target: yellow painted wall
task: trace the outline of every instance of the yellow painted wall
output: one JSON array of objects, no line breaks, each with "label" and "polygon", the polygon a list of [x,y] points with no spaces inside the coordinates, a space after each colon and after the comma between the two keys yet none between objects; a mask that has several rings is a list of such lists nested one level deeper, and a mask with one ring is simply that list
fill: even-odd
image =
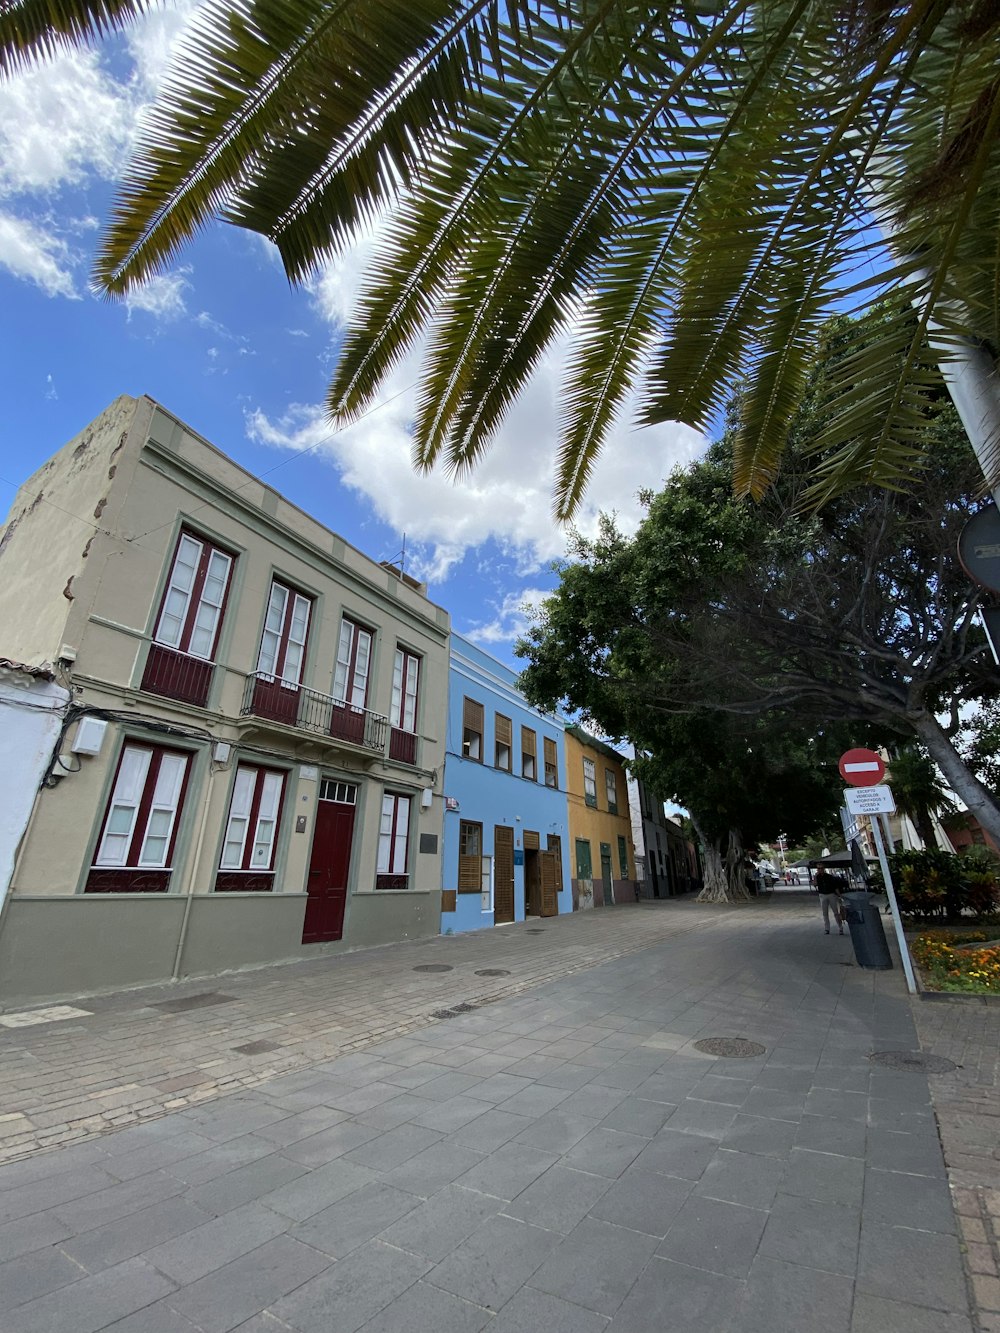
[{"label": "yellow painted wall", "polygon": [[[635,866],[625,769],[623,764],[595,747],[582,742],[568,729],[565,736],[571,867],[575,878],[576,872],[576,839],[590,841],[593,879],[601,879],[600,846],[602,842],[609,844],[612,850],[612,879],[635,879]],[[585,802],[584,757],[593,760],[596,768],[597,808],[589,807]],[[615,772],[618,814],[611,814],[608,809],[605,776],[606,768]],[[622,877],[617,840],[621,836],[625,838],[628,854],[628,875]]]}]

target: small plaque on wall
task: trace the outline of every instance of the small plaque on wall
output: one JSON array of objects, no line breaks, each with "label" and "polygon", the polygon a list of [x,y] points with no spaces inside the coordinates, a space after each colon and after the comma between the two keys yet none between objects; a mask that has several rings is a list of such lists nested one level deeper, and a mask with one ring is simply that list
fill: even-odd
[{"label": "small plaque on wall", "polygon": [[438,838],[436,834],[425,833],[421,833],[419,839],[419,853],[436,854],[438,850]]},{"label": "small plaque on wall", "polygon": [[457,890],[443,890],[441,898],[441,908],[442,912],[455,912],[457,904]]},{"label": "small plaque on wall", "polygon": [[523,849],[514,849],[514,866],[524,866],[524,853]]},{"label": "small plaque on wall", "polygon": [[318,778],[318,767],[314,765],[301,765],[299,771],[300,779],[306,781],[316,781]]}]

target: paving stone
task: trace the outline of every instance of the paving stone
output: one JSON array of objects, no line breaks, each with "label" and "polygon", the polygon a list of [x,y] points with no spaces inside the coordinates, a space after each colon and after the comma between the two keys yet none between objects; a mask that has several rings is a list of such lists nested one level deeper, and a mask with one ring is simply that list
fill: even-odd
[{"label": "paving stone", "polygon": [[160,1170],[129,1181],[112,1184],[108,1187],[55,1207],[56,1215],[76,1232],[84,1231],[141,1211],[167,1199],[181,1194],[184,1187],[176,1178]]},{"label": "paving stone", "polygon": [[923,1106],[912,1106],[902,1103],[871,1097],[868,1103],[868,1124],[874,1128],[906,1133],[921,1133],[934,1132],[934,1118],[930,1108]]},{"label": "paving stone", "polygon": [[867,1129],[864,1124],[854,1121],[844,1121],[829,1117],[823,1117],[805,1114],[796,1128],[795,1146],[815,1151],[863,1159],[866,1153]]},{"label": "paving stone", "polygon": [[559,1154],[565,1153],[598,1125],[591,1119],[567,1114],[559,1107],[531,1122],[517,1134],[515,1142],[531,1147]]},{"label": "paving stone", "polygon": [[595,1086],[589,1083],[573,1093],[560,1104],[560,1109],[566,1114],[600,1121],[610,1114],[628,1095],[626,1090]]},{"label": "paving stone", "polygon": [[541,1084],[535,1084],[515,1093],[502,1103],[502,1109],[507,1112],[533,1118],[537,1118],[551,1111],[572,1095],[568,1090]]},{"label": "paving stone", "polygon": [[418,1089],[445,1073],[449,1072],[447,1066],[432,1061],[418,1060],[417,1063],[385,1075],[385,1081],[401,1088],[408,1089]]},{"label": "paving stone", "polygon": [[187,1286],[170,1297],[170,1303],[204,1333],[226,1333],[329,1267],[328,1257],[288,1236],[279,1236],[242,1257]]},{"label": "paving stone", "polygon": [[930,1310],[916,1306],[888,1300],[859,1293],[855,1298],[851,1333],[973,1333],[973,1326],[967,1315],[960,1313],[946,1313],[940,1310]]},{"label": "paving stone", "polygon": [[732,1125],[721,1141],[721,1146],[742,1152],[785,1159],[790,1152],[799,1129],[798,1122],[780,1119],[772,1119],[740,1113],[736,1115]]},{"label": "paving stone", "polygon": [[482,1158],[483,1154],[451,1144],[449,1140],[434,1145],[410,1158],[400,1166],[383,1174],[385,1183],[425,1198],[429,1197],[473,1167]]},{"label": "paving stone", "polygon": [[636,1167],[695,1181],[699,1180],[708,1164],[716,1154],[718,1146],[714,1140],[691,1134],[672,1130],[668,1125],[645,1147],[636,1159]]},{"label": "paving stone", "polygon": [[[169,1304],[169,1298],[165,1298],[146,1306],[134,1314],[107,1326],[101,1333],[199,1333],[195,1326]],[[275,1321],[265,1333],[287,1333],[287,1328],[283,1329]],[[250,1333],[262,1333],[262,1330],[250,1330]],[[247,1330],[247,1325],[241,1325],[241,1330]]]},{"label": "paving stone", "polygon": [[384,1230],[419,1205],[415,1196],[379,1182],[375,1182],[364,1186],[317,1213],[290,1233],[297,1239],[330,1256],[342,1258]]},{"label": "paving stone", "polygon": [[87,1166],[80,1169],[45,1178],[37,1182],[24,1184],[0,1194],[0,1223],[4,1223],[60,1206],[84,1196],[96,1193],[116,1185],[116,1179],[105,1171],[95,1166]]},{"label": "paving stone", "polygon": [[500,1211],[503,1203],[497,1197],[450,1185],[443,1188],[419,1206],[415,1197],[410,1195],[412,1210],[384,1230],[380,1239],[386,1243],[439,1262],[467,1238],[488,1218]]},{"label": "paving stone", "polygon": [[517,1093],[532,1086],[532,1080],[500,1072],[479,1082],[471,1083],[465,1091],[468,1096],[494,1104],[498,1104]]},{"label": "paving stone", "polygon": [[0,1315],[50,1292],[55,1291],[86,1276],[86,1271],[66,1254],[54,1247],[24,1255],[0,1264]]},{"label": "paving stone", "polygon": [[854,1120],[862,1124],[866,1121],[868,1113],[868,1097],[863,1093],[851,1092],[815,1087],[805,1097],[804,1112],[812,1115],[827,1116],[844,1120]]},{"label": "paving stone", "polygon": [[428,1274],[428,1281],[463,1298],[491,1310],[498,1310],[537,1270],[561,1238],[556,1234],[505,1216],[494,1216],[487,1220]]},{"label": "paving stone", "polygon": [[[479,1333],[491,1319],[490,1312],[422,1281],[418,1281],[365,1325],[362,1333],[416,1333],[431,1329],[435,1333]],[[497,1326],[491,1323],[491,1333]]]},{"label": "paving stone", "polygon": [[213,1146],[205,1151],[169,1164],[163,1168],[164,1173],[190,1186],[197,1186],[274,1153],[274,1145],[266,1140],[247,1134]]},{"label": "paving stone", "polygon": [[188,1190],[184,1197],[196,1206],[216,1215],[232,1210],[272,1192],[281,1186],[306,1174],[306,1166],[278,1154],[271,1154]]},{"label": "paving stone", "polygon": [[354,1121],[345,1121],[283,1147],[282,1155],[312,1169],[323,1166],[380,1136],[382,1130]]},{"label": "paving stone", "polygon": [[539,1077],[538,1082],[545,1085],[575,1091],[590,1083],[594,1073],[593,1068],[586,1066],[582,1066],[569,1062],[556,1069],[544,1073]]},{"label": "paving stone", "polygon": [[274,1303],[268,1312],[300,1333],[354,1333],[386,1307],[424,1275],[430,1266],[426,1261],[373,1240]]},{"label": "paving stone", "polygon": [[813,1069],[788,1068],[768,1063],[757,1075],[755,1081],[756,1086],[773,1088],[798,1093],[808,1093],[816,1078]]},{"label": "paving stone", "polygon": [[180,1284],[191,1283],[272,1239],[287,1227],[286,1219],[255,1202],[229,1212],[145,1252],[143,1257],[149,1264]]},{"label": "paving stone", "polygon": [[483,1081],[471,1075],[450,1071],[438,1076],[422,1085],[419,1095],[429,1100],[437,1102],[446,1102],[465,1093],[467,1089],[480,1085]]},{"label": "paving stone", "polygon": [[866,1222],[862,1228],[857,1281],[857,1290],[866,1294],[951,1312],[967,1309],[966,1287],[957,1242],[952,1236]]},{"label": "paving stone", "polygon": [[587,1217],[564,1239],[531,1278],[530,1285],[599,1313],[613,1315],[650,1259],[656,1247],[656,1238]]},{"label": "paving stone", "polygon": [[761,1243],[760,1253],[767,1257],[853,1277],[855,1271],[860,1230],[860,1217],[855,1209],[779,1193],[774,1201]]},{"label": "paving stone", "polygon": [[811,1333],[849,1333],[851,1319],[852,1297],[851,1285],[840,1276],[762,1257],[754,1262],[734,1323],[741,1333],[799,1333],[807,1327]]},{"label": "paving stone", "polygon": [[35,1214],[0,1226],[0,1264],[58,1243],[73,1234],[73,1227],[66,1226],[53,1211]]},{"label": "paving stone", "polygon": [[752,1208],[770,1208],[785,1172],[785,1163],[773,1158],[721,1148],[710,1161],[695,1188],[697,1194]]},{"label": "paving stone", "polygon": [[484,1112],[462,1128],[449,1136],[451,1142],[487,1153],[491,1152],[507,1143],[536,1122],[527,1116],[508,1112],[505,1107],[488,1106]]},{"label": "paving stone", "polygon": [[864,1200],[864,1220],[893,1225],[903,1224],[908,1227],[954,1235],[956,1230],[954,1211],[950,1192],[945,1181],[922,1176],[873,1170],[866,1177]]},{"label": "paving stone", "polygon": [[451,1134],[486,1112],[489,1104],[461,1095],[457,1095],[449,1099],[432,1103],[427,1112],[413,1118],[412,1123],[434,1130],[442,1134]]},{"label": "paving stone", "polygon": [[627,1096],[610,1114],[602,1123],[602,1127],[647,1138],[651,1138],[657,1134],[671,1114],[671,1108],[665,1104],[636,1096]]},{"label": "paving stone", "polygon": [[823,1202],[836,1203],[851,1207],[860,1207],[863,1192],[864,1164],[856,1159],[815,1152],[806,1149],[794,1148],[788,1158],[781,1184],[782,1191]]},{"label": "paving stone", "polygon": [[489,1326],[490,1333],[524,1333],[529,1330],[533,1333],[602,1333],[610,1326],[607,1317],[568,1302],[550,1294],[526,1287],[507,1302]]},{"label": "paving stone", "polygon": [[526,1222],[565,1234],[572,1231],[609,1189],[611,1181],[607,1178],[556,1164],[540,1176],[502,1210],[505,1214]]},{"label": "paving stone", "polygon": [[729,1323],[738,1304],[743,1284],[725,1276],[714,1276],[711,1282],[706,1282],[704,1272],[655,1256],[628,1294],[609,1327],[612,1333],[715,1333],[732,1328],[734,1333],[743,1333],[742,1327]]},{"label": "paving stone", "polygon": [[423,1098],[415,1093],[406,1092],[394,1098],[382,1102],[355,1115],[352,1119],[355,1123],[366,1125],[381,1131],[390,1131],[404,1125],[416,1116],[430,1108],[433,1104],[429,1099]]},{"label": "paving stone", "polygon": [[667,1128],[721,1141],[731,1127],[735,1119],[735,1108],[716,1103],[699,1101],[689,1098],[678,1106],[667,1122]]},{"label": "paving stone", "polygon": [[321,1131],[335,1126],[343,1121],[343,1115],[340,1110],[321,1105],[288,1116],[271,1124],[261,1126],[254,1131],[256,1135],[269,1141],[279,1148],[284,1148],[311,1137]]},{"label": "paving stone", "polygon": [[691,1182],[651,1172],[642,1171],[634,1165],[621,1175],[600,1197],[590,1211],[591,1217],[661,1239],[666,1235],[677,1213],[691,1192]]},{"label": "paving stone", "polygon": [[70,1286],[50,1293],[19,1307],[4,1316],[4,1333],[95,1333],[152,1303],[174,1289],[174,1284],[141,1259],[131,1259],[98,1274],[83,1278]]},{"label": "paving stone", "polygon": [[468,1171],[456,1179],[456,1184],[508,1201],[514,1199],[534,1180],[553,1165],[559,1159],[553,1154],[522,1146],[508,1144],[487,1155]]},{"label": "paving stone", "polygon": [[441,1136],[434,1131],[411,1124],[404,1124],[386,1132],[345,1154],[344,1160],[384,1171],[392,1169],[439,1141]]},{"label": "paving stone", "polygon": [[768,1217],[766,1212],[691,1194],[677,1211],[665,1238],[655,1250],[660,1257],[726,1277],[745,1278],[755,1255]]},{"label": "paving stone", "polygon": [[212,1146],[213,1140],[199,1132],[188,1130],[162,1140],[126,1152],[109,1155],[103,1168],[118,1180],[125,1182],[158,1170],[172,1163],[206,1150]]},{"label": "paving stone", "polygon": [[92,1273],[111,1267],[175,1237],[182,1235],[211,1220],[213,1214],[182,1198],[169,1198],[144,1210],[80,1233],[63,1243],[63,1250],[86,1270]]},{"label": "paving stone", "polygon": [[615,1179],[649,1146],[649,1139],[599,1126],[581,1139],[564,1156],[564,1163],[582,1170]]},{"label": "paving stone", "polygon": [[944,1178],[946,1174],[942,1157],[940,1141],[935,1133],[917,1134],[901,1133],[879,1129],[870,1129],[868,1136],[868,1156],[870,1165],[879,1169]]}]

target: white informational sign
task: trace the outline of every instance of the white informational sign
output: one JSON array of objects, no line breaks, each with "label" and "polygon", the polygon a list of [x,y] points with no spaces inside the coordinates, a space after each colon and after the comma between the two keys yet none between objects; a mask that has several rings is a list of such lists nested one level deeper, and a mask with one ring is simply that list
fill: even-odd
[{"label": "white informational sign", "polygon": [[872,787],[852,787],[845,790],[845,800],[848,810],[854,815],[866,815],[895,812],[895,806],[891,790],[886,784],[880,784]]}]

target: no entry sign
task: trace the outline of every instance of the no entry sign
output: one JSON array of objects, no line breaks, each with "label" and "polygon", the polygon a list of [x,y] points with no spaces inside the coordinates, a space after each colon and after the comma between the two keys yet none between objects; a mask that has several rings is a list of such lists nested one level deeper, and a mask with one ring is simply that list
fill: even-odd
[{"label": "no entry sign", "polygon": [[850,749],[842,755],[839,762],[839,771],[845,782],[852,786],[863,787],[877,785],[885,775],[885,763],[875,751],[862,748]]}]

